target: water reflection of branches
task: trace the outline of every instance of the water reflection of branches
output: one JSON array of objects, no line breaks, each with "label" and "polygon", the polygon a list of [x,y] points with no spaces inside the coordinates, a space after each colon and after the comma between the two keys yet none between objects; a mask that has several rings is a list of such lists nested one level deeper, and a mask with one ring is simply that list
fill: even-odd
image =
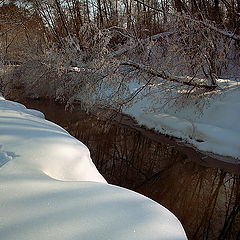
[{"label": "water reflection of branches", "polygon": [[78,126],[74,125],[70,128],[72,133],[84,142],[89,147],[92,154],[92,158],[100,171],[107,179],[111,183],[137,190],[141,193],[150,197],[164,205],[177,215],[187,231],[189,239],[236,239],[240,228],[239,203],[240,196],[239,181],[239,176],[228,173],[218,169],[212,169],[201,166],[194,163],[183,154],[172,147],[163,145],[153,141],[145,137],[139,132],[130,128],[108,123],[92,119],[90,124],[89,119],[80,122]]}]

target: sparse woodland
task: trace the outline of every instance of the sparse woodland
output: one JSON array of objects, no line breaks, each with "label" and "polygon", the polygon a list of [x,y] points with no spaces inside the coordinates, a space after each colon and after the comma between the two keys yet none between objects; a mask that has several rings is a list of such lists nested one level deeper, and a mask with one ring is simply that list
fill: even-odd
[{"label": "sparse woodland", "polygon": [[[180,93],[177,97],[190,98],[198,98],[218,90],[218,78],[239,79],[240,54],[240,2],[236,0],[195,0],[191,1],[181,0],[67,0],[22,0],[20,1],[0,1],[0,48],[1,78],[0,86],[5,96],[10,96],[16,92],[20,92],[29,97],[51,98],[65,103],[67,107],[71,107],[75,101],[80,101],[87,110],[91,109],[94,105],[110,106],[120,110],[122,106],[129,103],[145,89],[151,86],[158,86],[158,91],[162,91],[164,101],[174,98],[172,91]],[[128,90],[128,83],[134,79],[140,82],[142,86],[132,92]],[[104,89],[111,89],[110,97],[105,95]]]},{"label": "sparse woodland", "polygon": [[[55,220],[52,201],[56,198],[66,205],[71,200],[63,212],[57,203],[56,214],[62,218],[60,222],[71,227],[55,233],[72,238],[72,222],[78,223],[77,211],[71,198],[77,196],[73,187],[74,194],[64,189],[63,198],[58,198],[60,191],[52,189],[53,184],[61,184],[63,180],[50,173],[55,172],[63,176],[71,172],[85,175],[81,159],[87,154],[87,169],[89,164],[90,152],[75,147],[79,142],[70,145],[70,136],[41,119],[38,113],[15,103],[26,98],[44,100],[52,100],[62,104],[69,110],[74,110],[72,115],[57,109],[58,104],[47,101],[42,101],[45,106],[49,103],[48,109],[66,130],[89,146],[96,165],[113,183],[136,190],[142,193],[147,189],[149,196],[157,200],[162,199],[162,203],[175,214],[186,228],[191,239],[240,239],[240,190],[239,166],[240,152],[239,125],[240,71],[240,0],[37,0],[0,0],[0,94],[2,117],[0,154],[3,164],[11,160],[13,164],[2,170],[10,171],[3,174],[3,180],[8,183],[3,188],[3,207],[17,205],[31,213],[28,202],[34,211],[27,219],[24,214],[12,214],[14,220],[11,225],[8,216],[3,224],[5,236],[15,236],[24,237],[23,233],[25,228],[34,233],[49,233],[48,223],[52,223],[59,230],[58,219]],[[41,192],[34,196],[27,188],[13,202],[10,198],[17,195],[10,178],[17,173],[15,183],[17,191],[21,185],[34,186],[31,190],[35,194],[34,183],[38,182]],[[46,183],[45,174],[55,179],[50,188],[41,189]],[[91,225],[91,216],[94,218],[93,231],[99,228],[94,213],[86,220]],[[121,125],[110,124],[106,119],[123,120]],[[35,215],[35,207],[40,199],[39,215]],[[148,234],[150,224],[145,225],[140,222]],[[73,178],[65,179],[70,183],[77,184]],[[1,92],[5,99],[14,100],[14,104],[2,99]],[[83,238],[88,230],[77,227],[83,232]],[[41,206],[51,206],[43,212]],[[44,222],[43,214],[51,220]],[[114,219],[111,212],[108,224]],[[111,231],[118,236],[115,226]],[[108,229],[102,224],[104,232],[108,233]],[[47,231],[37,229],[39,224],[43,230],[46,226]],[[83,114],[82,109],[93,114]],[[235,166],[228,167],[231,160]],[[95,181],[96,178],[86,180],[82,181]],[[163,135],[155,135],[155,130]],[[109,203],[105,202],[101,211]],[[217,99],[216,103],[210,101]]]}]

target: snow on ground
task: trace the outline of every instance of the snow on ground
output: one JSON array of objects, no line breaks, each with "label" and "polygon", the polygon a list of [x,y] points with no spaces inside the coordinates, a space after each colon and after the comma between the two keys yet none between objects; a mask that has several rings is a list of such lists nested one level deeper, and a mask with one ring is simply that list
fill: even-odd
[{"label": "snow on ground", "polygon": [[187,239],[181,224],[175,216],[165,208],[159,204],[141,195],[123,188],[107,184],[92,162],[88,148],[76,139],[71,136],[63,129],[55,124],[45,120],[43,114],[37,111],[26,109],[23,105],[0,98],[0,221],[0,239],[15,240],[49,239],[68,240],[94,240],[98,239],[105,240],[110,239],[114,240],[139,239],[149,240],[160,239]]},{"label": "snow on ground", "polygon": [[[38,111],[27,109],[21,104],[5,100],[0,100],[0,141],[2,154],[9,152],[15,153],[16,156],[11,164],[11,169],[15,168],[17,169],[21,168],[24,169],[40,170],[49,176],[59,180],[72,181],[72,180],[105,182],[105,180],[97,170],[95,166],[92,162],[88,148],[83,144],[70,135],[62,128],[44,119],[44,115]],[[2,167],[7,168],[9,164]]]},{"label": "snow on ground", "polygon": [[[167,105],[164,107],[165,102],[161,102],[162,95],[157,90],[143,98],[139,97],[130,107],[126,107],[123,112],[135,118],[139,124],[144,125],[161,133],[166,134],[183,139],[185,141],[192,144],[200,150],[210,152],[221,155],[235,158],[234,163],[240,163],[240,101],[240,87],[238,82],[227,80],[220,80],[219,83],[223,91],[220,91],[214,95],[200,111],[198,108],[196,102],[187,102],[184,107],[177,105]],[[132,84],[129,86],[131,93],[140,86],[137,82]],[[150,89],[147,89],[142,93],[144,94]]]}]

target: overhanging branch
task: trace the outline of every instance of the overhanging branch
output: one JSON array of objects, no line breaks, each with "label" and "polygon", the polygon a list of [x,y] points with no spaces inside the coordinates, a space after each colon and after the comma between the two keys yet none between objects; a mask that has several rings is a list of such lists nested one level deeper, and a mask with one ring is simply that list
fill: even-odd
[{"label": "overhanging branch", "polygon": [[137,69],[141,70],[151,75],[162,78],[168,81],[175,82],[181,84],[198,88],[202,88],[207,90],[210,91],[214,90],[217,86],[218,85],[212,85],[204,84],[203,82],[207,81],[204,79],[195,78],[187,76],[186,77],[180,76],[175,76],[168,73],[164,71],[158,71],[151,68],[142,64],[133,62],[132,61],[129,61],[121,63],[121,65],[126,65],[134,67]]}]

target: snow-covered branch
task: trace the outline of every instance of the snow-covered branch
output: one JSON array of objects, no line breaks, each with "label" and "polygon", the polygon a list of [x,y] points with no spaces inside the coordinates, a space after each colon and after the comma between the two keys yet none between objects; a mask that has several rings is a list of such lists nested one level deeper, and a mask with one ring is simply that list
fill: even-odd
[{"label": "snow-covered branch", "polygon": [[190,86],[198,88],[203,88],[209,91],[215,90],[214,89],[218,86],[216,85],[211,85],[205,84],[206,80],[188,76],[176,76],[169,73],[165,71],[161,70],[161,71],[153,69],[143,64],[138,63],[130,61],[125,62],[121,63],[121,65],[126,65],[134,67],[147,73],[151,75],[165,79],[172,82],[176,82],[181,84]]}]

